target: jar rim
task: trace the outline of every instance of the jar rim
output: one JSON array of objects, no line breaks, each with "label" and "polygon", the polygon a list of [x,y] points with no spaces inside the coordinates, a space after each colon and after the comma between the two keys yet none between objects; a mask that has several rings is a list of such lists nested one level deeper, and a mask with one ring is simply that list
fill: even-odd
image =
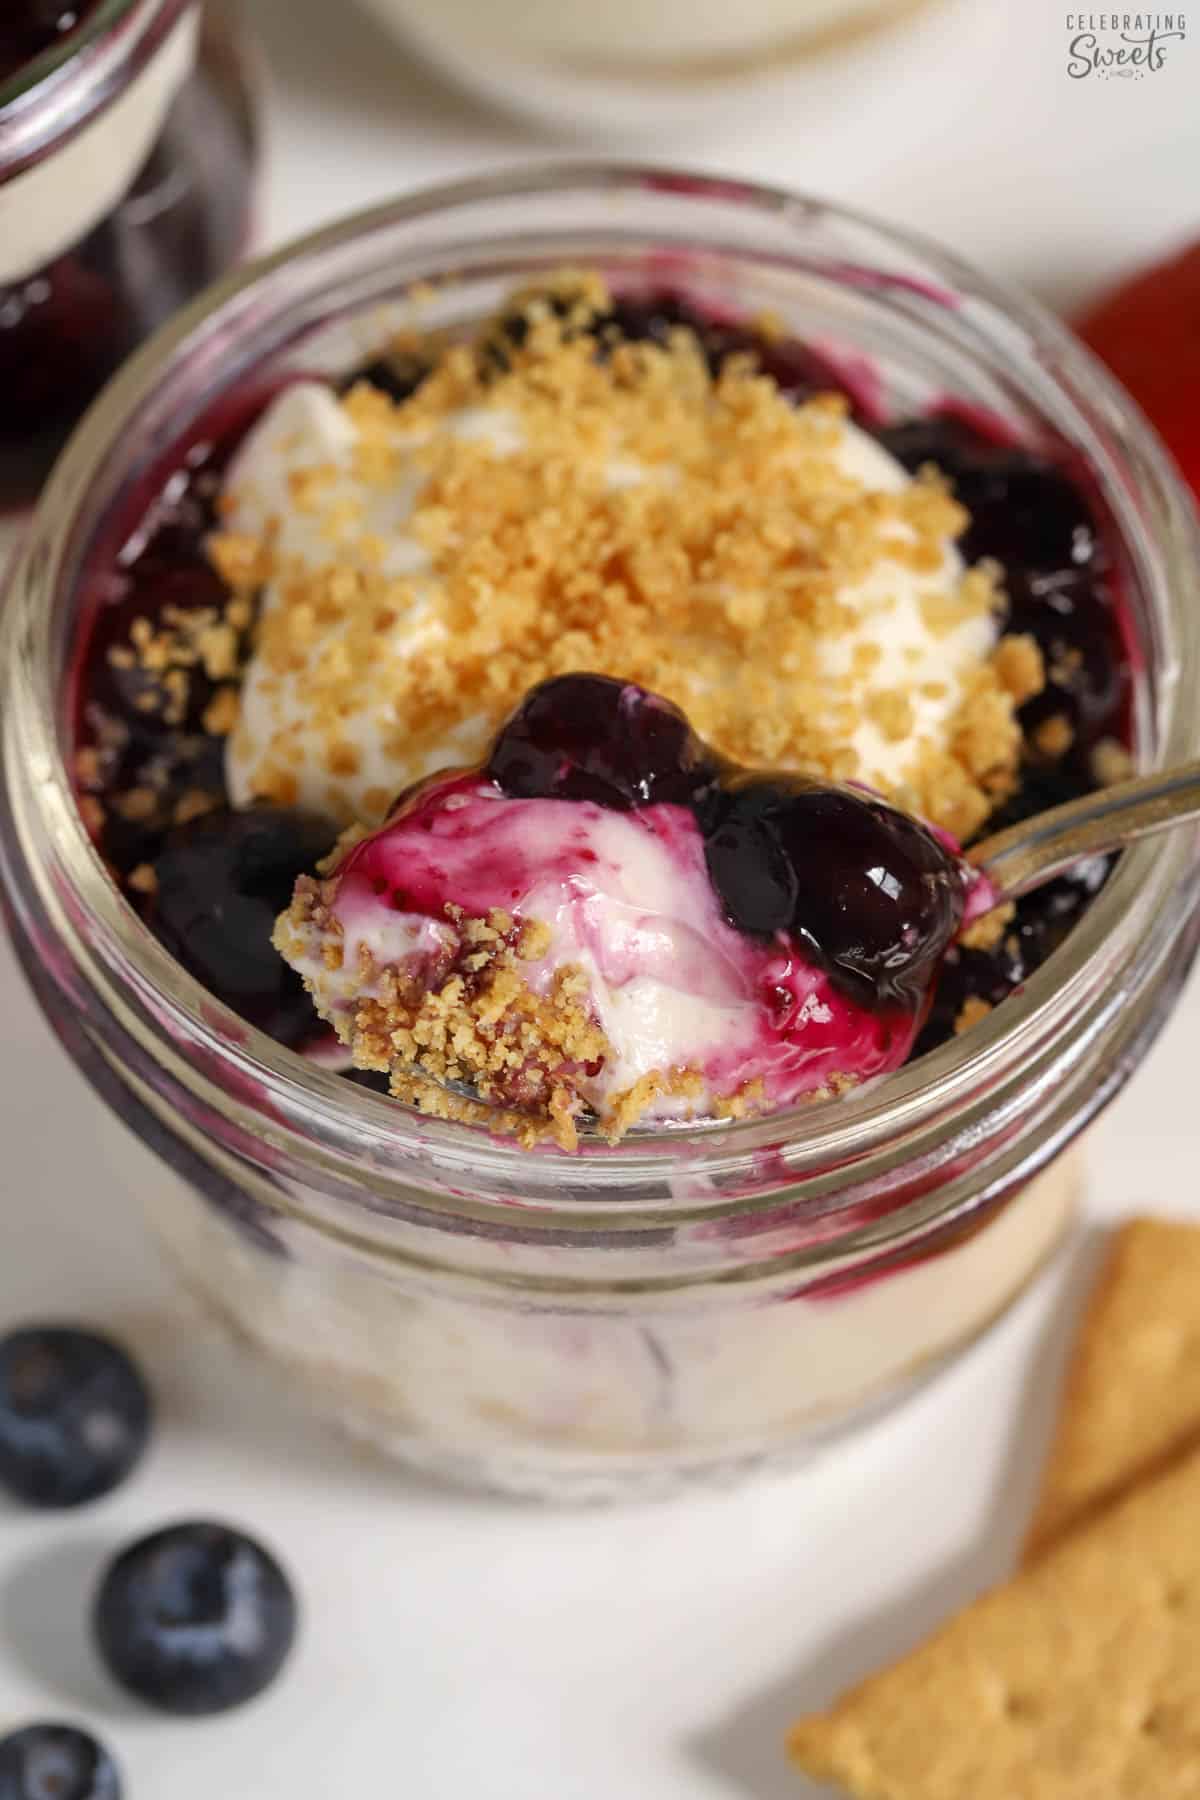
[{"label": "jar rim", "polygon": [[[276,1157],[323,1168],[331,1192],[371,1206],[415,1195],[423,1209],[486,1221],[520,1206],[558,1226],[645,1224],[727,1216],[796,1190],[837,1219],[851,1170],[856,1205],[867,1184],[942,1165],[991,1107],[1017,1116],[1036,1080],[1050,1096],[1064,1051],[1110,1015],[1117,972],[1154,953],[1162,963],[1196,903],[1186,881],[1196,861],[1181,835],[1130,849],[1062,945],[1017,993],[966,1034],[835,1103],[735,1121],[636,1132],[615,1147],[584,1140],[579,1151],[527,1150],[461,1123],[430,1118],[318,1069],[237,1017],[171,958],[112,883],[85,830],[55,733],[48,611],[33,604],[63,577],[76,520],[94,480],[133,419],[143,418],[159,380],[188,354],[219,362],[243,325],[278,301],[281,280],[306,267],[314,276],[346,246],[402,237],[409,224],[466,206],[587,190],[594,197],[622,189],[708,200],[791,221],[829,220],[868,235],[881,250],[915,260],[1012,329],[1091,424],[1095,462],[1136,557],[1154,552],[1113,463],[1114,449],[1132,464],[1138,491],[1171,541],[1170,569],[1139,571],[1160,598],[1177,601],[1177,669],[1164,672],[1165,731],[1154,752],[1179,759],[1200,749],[1200,724],[1190,724],[1177,696],[1200,676],[1200,590],[1190,611],[1178,595],[1200,567],[1200,531],[1180,479],[1148,425],[1112,378],[1052,315],[921,238],[855,211],[779,188],[683,170],[588,162],[562,164],[441,185],[322,228],[232,274],[165,327],[110,384],[83,421],[52,474],[11,579],[8,727],[37,771],[37,807],[52,827],[60,891],[39,890],[99,1003],[152,1038],[159,1068]],[[905,1220],[961,1205],[961,1185],[949,1177],[905,1204]],[[1022,1180],[1059,1147],[1048,1138],[1037,1162],[1021,1164]],[[94,941],[78,931],[80,908]]]},{"label": "jar rim", "polygon": [[120,95],[163,42],[173,26],[196,0],[100,0],[79,26],[0,82],[0,183],[20,173],[51,150],[73,136]]}]

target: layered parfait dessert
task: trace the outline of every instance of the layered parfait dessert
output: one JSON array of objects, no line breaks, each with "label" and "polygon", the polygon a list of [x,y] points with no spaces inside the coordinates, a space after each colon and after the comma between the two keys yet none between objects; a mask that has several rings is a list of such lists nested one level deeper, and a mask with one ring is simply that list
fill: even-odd
[{"label": "layered parfait dessert", "polygon": [[1105,876],[1099,862],[1006,909],[974,905],[953,847],[1124,770],[1128,668],[1102,535],[1084,490],[1065,470],[953,413],[895,425],[879,419],[816,356],[771,330],[702,317],[674,294],[615,300],[598,275],[567,273],[510,303],[469,343],[409,335],[343,384],[293,379],[224,437],[191,445],[106,575],[78,680],[76,768],[86,819],[115,877],[168,948],[221,998],[285,1043],[428,1112],[570,1149],[584,1132],[698,1124],[828,1100],[887,1073],[985,1016],[1055,947]]},{"label": "layered parfait dessert", "polygon": [[[77,1053],[187,1179],[156,1186],[150,1217],[185,1281],[324,1410],[403,1457],[473,1480],[550,1494],[606,1492],[689,1470],[757,1465],[843,1422],[966,1340],[1004,1308],[1060,1237],[1075,1194],[1070,1158],[1042,1167],[1107,1091],[1053,1033],[1079,1031],[1089,1057],[1111,981],[1079,984],[1064,1024],[1056,994],[1027,1043],[981,1032],[978,1088],[969,1053],[938,1059],[954,1090],[919,1066],[928,1053],[1021,1016],[1026,982],[1102,895],[1110,865],[1099,860],[1021,901],[996,909],[974,888],[960,851],[979,836],[1126,772],[1132,746],[1127,544],[1079,461],[1050,433],[1023,441],[990,414],[934,397],[905,413],[862,363],[802,341],[769,316],[741,317],[661,279],[663,261],[566,270],[487,308],[460,285],[414,300],[411,324],[384,339],[355,296],[349,336],[371,345],[358,361],[288,338],[286,358],[241,356],[216,406],[164,453],[114,451],[127,465],[72,580],[69,715],[72,797],[105,870],[85,859],[136,968],[130,1009],[153,1021],[147,1054],[132,1030],[103,1058]],[[161,946],[199,984],[183,1014]],[[107,997],[86,1028],[101,1038],[118,1012]]]},{"label": "layered parfait dessert", "polygon": [[229,30],[192,0],[6,0],[0,20],[0,392],[0,516],[27,507],[68,432],[112,372],[140,342],[233,261],[247,242],[254,143],[247,92]]}]

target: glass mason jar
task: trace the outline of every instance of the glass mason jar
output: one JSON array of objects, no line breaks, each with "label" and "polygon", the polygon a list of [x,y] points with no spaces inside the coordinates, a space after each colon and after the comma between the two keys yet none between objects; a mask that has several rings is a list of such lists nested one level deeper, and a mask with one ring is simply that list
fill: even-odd
[{"label": "glass mason jar", "polygon": [[100,0],[62,42],[0,81],[0,515],[29,503],[65,437],[108,377],[140,342],[242,254],[248,234],[255,139],[251,105],[233,38],[216,13],[204,13],[196,0]]},{"label": "glass mason jar", "polygon": [[249,1027],[194,982],[165,952],[110,882],[79,819],[69,772],[71,678],[89,567],[116,521],[148,501],[173,443],[192,440],[214,408],[227,418],[247,384],[291,368],[346,370],[386,338],[415,283],[430,326],[466,329],[514,287],[563,264],[599,266],[625,292],[669,281],[709,308],[780,316],[792,331],[871,376],[882,402],[904,415],[945,394],[1003,420],[1025,439],[1068,448],[1104,510],[1136,654],[1134,740],[1142,767],[1200,752],[1200,544],[1190,504],[1157,441],[1111,380],[1051,317],[928,245],[817,201],[733,182],[593,165],[444,187],[337,225],[229,279],[163,331],[109,387],[60,459],[9,581],[1,695],[0,863],[15,940],[30,980],[69,1053],[167,1166],[148,1223],[200,1301],[331,1418],[412,1463],[477,1483],[554,1496],[597,1495],[771,1463],[796,1454],[893,1396],[979,1333],[1020,1291],[1066,1229],[1076,1181],[1066,1148],[1142,1057],[1177,993],[1197,941],[1197,843],[1182,832],[1130,850],[1061,949],[982,1024],[882,1082],[834,1103],[751,1121],[634,1134],[615,1148],[586,1138],[577,1154],[525,1149],[466,1125],[424,1117],[309,1063]]}]

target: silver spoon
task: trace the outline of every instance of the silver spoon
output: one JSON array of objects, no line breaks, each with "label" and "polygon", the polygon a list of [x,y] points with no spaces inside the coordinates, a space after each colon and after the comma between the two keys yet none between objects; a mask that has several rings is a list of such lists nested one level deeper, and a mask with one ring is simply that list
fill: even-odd
[{"label": "silver spoon", "polygon": [[994,906],[1012,900],[1047,882],[1081,860],[1121,848],[1128,843],[1189,821],[1200,821],[1200,761],[1120,782],[1032,817],[987,838],[965,852],[966,860],[989,879],[995,892]]}]

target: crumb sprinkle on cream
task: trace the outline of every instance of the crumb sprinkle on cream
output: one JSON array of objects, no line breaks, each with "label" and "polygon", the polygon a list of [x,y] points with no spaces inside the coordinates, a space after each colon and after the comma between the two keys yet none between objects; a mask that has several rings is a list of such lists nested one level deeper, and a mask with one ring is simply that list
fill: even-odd
[{"label": "crumb sprinkle on cream", "polygon": [[[249,791],[291,805],[300,796],[343,817],[379,817],[403,779],[355,788],[369,777],[354,722],[369,717],[385,763],[413,777],[447,760],[470,760],[533,684],[579,669],[627,678],[673,699],[717,748],[748,765],[860,780],[963,838],[1014,788],[1022,738],[1015,709],[1045,678],[1033,640],[992,638],[998,573],[985,565],[946,579],[948,549],[967,516],[933,471],[882,492],[845,464],[846,401],[834,394],[793,405],[746,355],[712,372],[693,333],[680,328],[664,343],[606,343],[593,322],[606,297],[594,278],[576,278],[556,311],[544,291],[522,300],[523,331],[489,356],[476,345],[450,345],[417,391],[400,404],[363,382],[336,403],[348,445],[344,469],[322,461],[290,471],[286,498],[310,527],[303,557],[282,548],[281,517],[225,495],[226,530],[213,539],[213,561],[241,599],[269,590],[257,630],[252,691],[232,729],[232,755]],[[921,694],[882,658],[853,595],[869,583],[872,626],[900,604],[887,589],[892,578],[919,580],[921,628],[947,645],[947,667],[925,675]],[[398,573],[367,516],[401,490],[411,497],[402,525],[418,567]],[[950,646],[975,625],[982,651],[968,668]],[[949,714],[943,729],[922,730],[915,710],[923,701]]]}]

